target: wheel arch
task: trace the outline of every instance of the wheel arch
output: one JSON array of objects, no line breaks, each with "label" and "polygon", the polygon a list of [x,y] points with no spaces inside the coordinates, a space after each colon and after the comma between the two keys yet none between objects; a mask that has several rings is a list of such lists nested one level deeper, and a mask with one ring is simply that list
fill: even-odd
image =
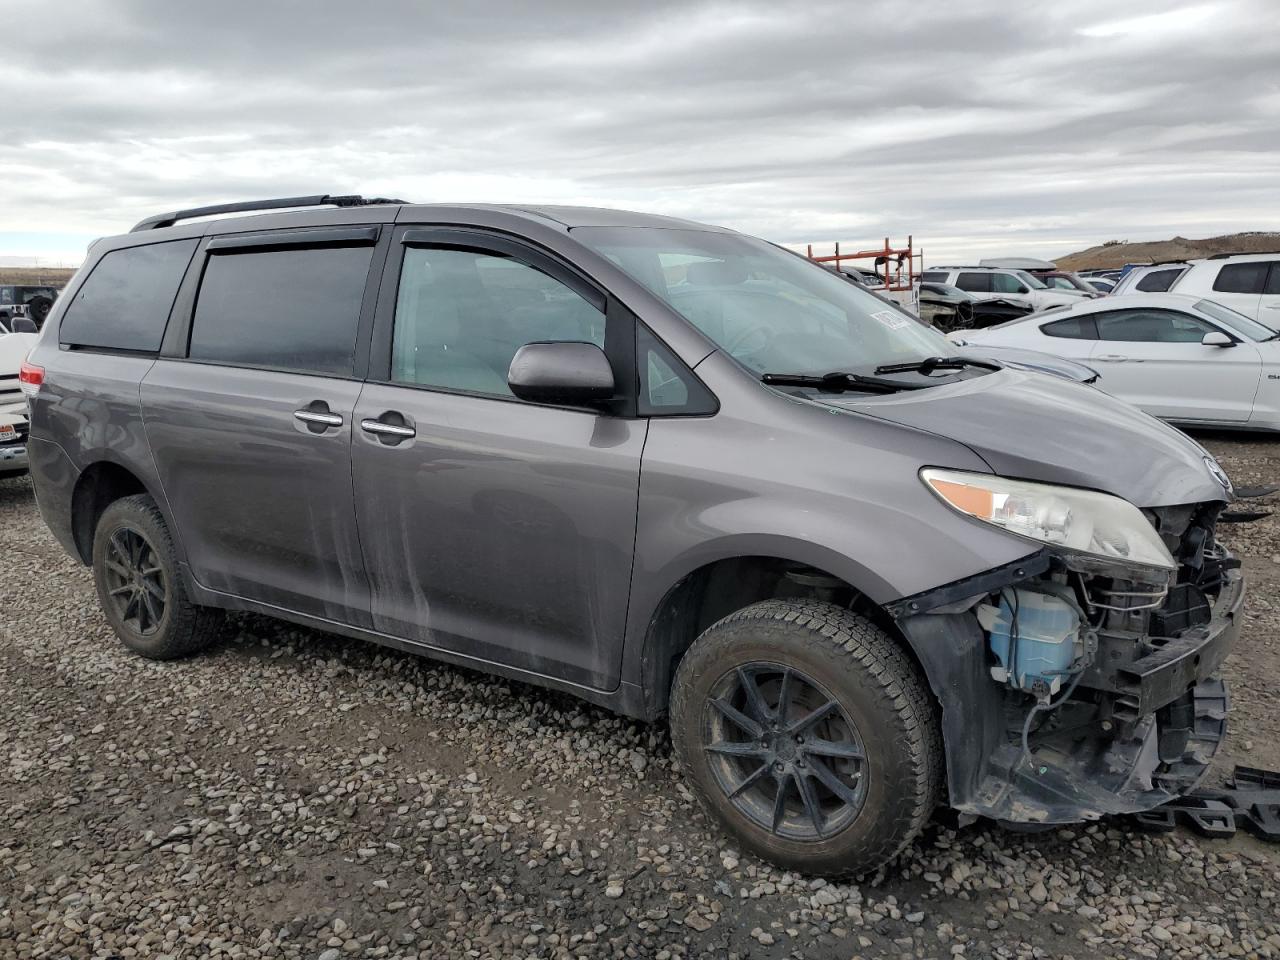
[{"label": "wheel arch", "polygon": [[155,501],[172,533],[173,527],[164,508],[164,502],[134,470],[114,459],[105,458],[92,462],[79,473],[72,491],[70,508],[71,516],[71,533],[78,557],[86,566],[92,563],[94,535],[100,517],[110,504],[125,497],[137,494],[147,494]]},{"label": "wheel arch", "polygon": [[935,689],[922,659],[906,635],[875,598],[885,596],[890,587],[862,565],[816,544],[798,541],[794,544],[771,544],[772,549],[724,550],[663,579],[669,585],[656,601],[645,601],[638,669],[646,717],[654,720],[666,714],[676,667],[686,651],[706,628],[733,612],[761,600],[781,598],[813,598],[830,600],[866,617],[883,629],[905,651],[931,691]]}]

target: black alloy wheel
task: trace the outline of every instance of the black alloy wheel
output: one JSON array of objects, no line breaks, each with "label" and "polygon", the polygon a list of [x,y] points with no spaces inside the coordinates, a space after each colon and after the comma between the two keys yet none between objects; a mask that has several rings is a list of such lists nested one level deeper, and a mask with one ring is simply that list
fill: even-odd
[{"label": "black alloy wheel", "polygon": [[793,667],[777,663],[749,662],[723,675],[714,687],[705,707],[703,749],[708,752],[712,772],[728,800],[745,816],[776,835],[799,841],[821,840],[848,825],[858,815],[866,796],[869,776],[865,748],[856,727],[838,701],[815,680]]}]

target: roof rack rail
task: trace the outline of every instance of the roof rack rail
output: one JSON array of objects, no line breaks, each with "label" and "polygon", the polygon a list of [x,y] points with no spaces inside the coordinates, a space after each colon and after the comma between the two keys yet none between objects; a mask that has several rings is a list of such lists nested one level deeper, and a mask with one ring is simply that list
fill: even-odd
[{"label": "roof rack rail", "polygon": [[353,207],[389,204],[405,204],[404,200],[384,198],[367,198],[357,195],[313,195],[308,196],[237,202],[186,209],[148,217],[135,225],[130,232],[135,232],[172,226],[179,221],[218,214],[259,211],[291,208],[321,206]]},{"label": "roof rack rail", "polygon": [[1209,260],[1219,260],[1237,256],[1272,255],[1280,254],[1280,250],[1262,250],[1258,251],[1239,251],[1231,253],[1222,253],[1214,254],[1206,258]]}]

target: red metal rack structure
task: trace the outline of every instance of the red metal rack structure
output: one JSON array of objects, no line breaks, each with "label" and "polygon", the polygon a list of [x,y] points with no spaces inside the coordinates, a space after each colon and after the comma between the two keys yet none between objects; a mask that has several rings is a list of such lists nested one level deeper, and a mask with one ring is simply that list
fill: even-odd
[{"label": "red metal rack structure", "polygon": [[918,272],[916,268],[917,257],[922,265],[924,251],[913,249],[913,238],[909,235],[906,247],[896,249],[890,245],[889,238],[885,238],[883,248],[859,251],[852,253],[842,253],[839,242],[834,243],[834,255],[814,256],[812,243],[807,246],[807,256],[816,262],[831,265],[837,270],[843,262],[872,259],[872,271],[883,276],[886,282],[876,289],[898,292],[912,292]]}]

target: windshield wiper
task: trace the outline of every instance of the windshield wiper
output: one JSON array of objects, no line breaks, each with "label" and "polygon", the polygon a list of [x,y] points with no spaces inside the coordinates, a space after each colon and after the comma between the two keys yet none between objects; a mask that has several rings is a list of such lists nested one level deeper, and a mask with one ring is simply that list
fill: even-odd
[{"label": "windshield wiper", "polygon": [[918,372],[927,376],[938,370],[958,370],[968,366],[1000,371],[1004,367],[997,362],[960,356],[945,357],[936,356],[917,361],[905,362],[878,366],[874,372],[880,374],[911,372]]},{"label": "windshield wiper", "polygon": [[825,392],[837,393],[854,391],[859,392],[887,394],[907,390],[921,389],[932,384],[907,383],[851,373],[831,372],[820,376],[784,373],[763,373],[760,378],[763,383],[773,386],[790,386],[813,387]]}]

